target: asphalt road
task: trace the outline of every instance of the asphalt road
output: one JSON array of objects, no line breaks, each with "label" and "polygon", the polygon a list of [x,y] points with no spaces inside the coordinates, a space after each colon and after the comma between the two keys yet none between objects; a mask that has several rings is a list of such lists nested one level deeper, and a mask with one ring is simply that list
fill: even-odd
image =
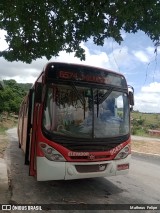
[{"label": "asphalt road", "polygon": [[[113,204],[110,206],[119,208],[118,212],[123,212],[123,210],[119,210],[124,206],[119,206],[116,204],[127,204],[137,206],[145,204],[149,206],[157,204],[160,204],[160,158],[155,156],[146,157],[145,155],[133,154],[132,156],[130,172],[128,175],[105,178],[99,178],[78,180],[62,181],[54,181],[38,182],[32,177],[28,176],[28,166],[24,165],[24,156],[22,151],[18,147],[18,143],[15,129],[9,131],[8,133],[10,138],[10,144],[6,152],[6,158],[8,166],[10,183],[10,196],[9,203],[16,204],[72,204],[69,206],[77,205],[77,209],[82,204],[98,204],[92,209],[93,206],[90,206],[91,210],[86,211],[74,210],[60,210],[59,213],[64,212],[107,212],[99,209],[104,207],[99,204]],[[142,211],[145,212],[153,212],[153,210]],[[154,210],[154,212],[160,212],[160,210]],[[117,212],[113,210],[108,211],[109,212]],[[57,212],[57,210],[52,210],[52,212]],[[130,212],[129,209],[124,212]],[[134,212],[143,212],[138,210]],[[46,212],[45,210],[40,212]]]}]

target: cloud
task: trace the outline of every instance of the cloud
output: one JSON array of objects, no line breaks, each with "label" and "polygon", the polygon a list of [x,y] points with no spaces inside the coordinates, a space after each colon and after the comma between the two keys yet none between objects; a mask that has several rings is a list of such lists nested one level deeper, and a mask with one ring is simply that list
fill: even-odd
[{"label": "cloud", "polygon": [[156,82],[152,83],[147,86],[144,86],[142,87],[140,92],[135,95],[135,105],[134,109],[142,112],[146,112],[155,113],[155,112],[159,113],[160,111],[160,83]]},{"label": "cloud", "polygon": [[5,42],[5,38],[6,32],[4,30],[0,30],[0,51],[2,51],[8,48],[8,45],[6,41]]},{"label": "cloud", "polygon": [[[154,55],[155,56],[156,55],[155,52],[156,47],[154,46],[150,46],[146,48],[146,50],[149,54],[153,56]],[[158,46],[157,49],[157,54],[160,54],[160,46]]]},{"label": "cloud", "polygon": [[140,49],[138,50],[133,50],[132,52],[135,57],[141,62],[146,63],[152,63],[157,60],[158,60],[158,59],[160,52],[160,47],[157,47],[157,52],[155,52],[155,46],[149,46],[145,48],[143,47],[142,46],[140,51]]},{"label": "cloud", "polygon": [[98,67],[102,67],[104,68],[108,65],[109,61],[109,59],[106,53],[102,51],[97,51],[95,50],[91,55],[91,53],[88,47],[83,44],[81,44],[81,47],[85,49],[85,53],[86,59],[85,61],[82,61],[74,56],[75,53],[72,53],[68,54],[64,51],[62,51],[60,52],[58,57],[54,57],[49,61],[61,61],[69,63],[73,63],[84,64]]},{"label": "cloud", "polygon": [[160,83],[156,82],[152,83],[151,84],[147,86],[143,86],[141,90],[142,92],[147,93],[159,93],[160,95]]},{"label": "cloud", "polygon": [[149,63],[150,62],[150,58],[149,57],[146,53],[146,52],[140,50],[138,51],[133,51],[133,53],[138,60],[145,63]]},{"label": "cloud", "polygon": [[27,83],[33,83],[33,82],[42,70],[42,69],[44,65],[41,60],[38,60],[32,63],[31,65],[29,64],[24,63],[20,62],[9,62],[4,59],[5,58],[0,58],[0,65],[1,63],[0,71],[0,75],[1,79],[14,79],[18,82]]},{"label": "cloud", "polygon": [[153,54],[155,50],[155,48],[150,46],[146,48],[147,53],[151,55],[153,55]]},{"label": "cloud", "polygon": [[128,47],[124,46],[125,47],[120,47],[115,49],[109,54],[109,58],[112,65],[113,67],[114,65],[115,69],[121,69],[121,67],[128,67],[128,66],[131,62],[130,58],[131,56],[129,52]]}]

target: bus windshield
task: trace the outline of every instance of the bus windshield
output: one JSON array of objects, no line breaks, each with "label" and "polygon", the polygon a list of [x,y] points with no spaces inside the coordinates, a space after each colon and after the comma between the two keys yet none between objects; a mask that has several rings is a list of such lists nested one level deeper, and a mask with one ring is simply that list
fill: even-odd
[{"label": "bus windshield", "polygon": [[68,85],[56,84],[51,84],[47,86],[46,92],[46,96],[44,105],[43,120],[43,127],[51,134],[61,135],[69,137],[80,138],[102,138],[115,137],[128,134],[129,132],[129,105],[127,95],[128,94],[121,91],[117,91],[113,89],[95,88],[88,86],[79,86],[72,84]]}]

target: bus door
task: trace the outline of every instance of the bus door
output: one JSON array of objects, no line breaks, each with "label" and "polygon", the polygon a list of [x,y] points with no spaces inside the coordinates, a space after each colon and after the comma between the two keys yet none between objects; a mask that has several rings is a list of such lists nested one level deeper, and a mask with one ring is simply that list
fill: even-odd
[{"label": "bus door", "polygon": [[35,112],[37,111],[34,108],[34,100],[35,94],[34,89],[30,89],[28,99],[28,116],[27,133],[26,145],[25,160],[25,164],[28,165],[29,165],[29,175],[34,176],[35,174],[34,157],[35,159],[35,147],[33,146],[34,140],[34,136],[33,132],[34,126],[34,115],[36,118]]},{"label": "bus door", "polygon": [[29,137],[29,141],[28,139],[29,146],[28,150],[29,152],[27,158],[28,156],[29,162],[29,175],[31,176],[35,176],[36,174],[36,157],[37,135],[38,131],[37,129],[39,117],[39,113],[41,100],[42,94],[42,84],[40,83],[36,83],[36,89],[35,87],[36,92],[32,91],[30,99],[31,103],[30,121],[31,121],[29,126],[31,127],[28,129]]},{"label": "bus door", "polygon": [[[19,139],[19,148],[22,148],[23,143],[24,145],[24,139],[23,141],[24,135],[24,116],[26,109],[26,99],[22,107],[22,111],[20,113],[19,123],[18,127]],[[26,151],[22,149],[24,152]]]},{"label": "bus door", "polygon": [[28,115],[27,130],[26,144],[25,159],[25,164],[28,165],[29,165],[30,148],[31,134],[32,136],[31,132],[32,133],[33,114],[34,102],[34,90],[32,89],[30,89],[28,97]]}]

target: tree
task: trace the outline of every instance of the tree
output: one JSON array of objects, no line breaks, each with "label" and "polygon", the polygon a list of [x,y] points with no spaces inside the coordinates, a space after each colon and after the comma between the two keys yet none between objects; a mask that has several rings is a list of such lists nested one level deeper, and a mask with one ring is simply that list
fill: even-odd
[{"label": "tree", "polygon": [[123,30],[128,33],[135,33],[140,30],[146,33],[156,45],[159,45],[160,35],[160,23],[159,19],[160,15],[160,0],[83,0],[79,1],[75,0],[26,0],[22,1],[8,0],[1,0],[0,5],[0,29],[6,30],[7,32],[6,40],[9,46],[8,49],[0,52],[0,56],[1,56],[10,61],[19,60],[24,62],[31,63],[31,61],[44,56],[49,60],[53,56],[57,56],[60,51],[64,50],[67,52],[75,52],[75,56],[83,60],[85,59],[85,51],[80,47],[81,42],[86,42],[90,37],[96,45],[103,45],[106,38],[112,38],[119,43],[122,41],[121,31]]},{"label": "tree", "polygon": [[0,80],[0,90],[4,89],[3,88],[3,84]]},{"label": "tree", "polygon": [[30,87],[28,87],[32,84],[18,84],[15,80],[11,79],[9,80],[4,80],[4,89],[2,90],[0,90],[0,113],[5,111],[11,113],[9,112],[13,112],[17,114],[18,114],[20,105],[24,97],[27,93]]}]

